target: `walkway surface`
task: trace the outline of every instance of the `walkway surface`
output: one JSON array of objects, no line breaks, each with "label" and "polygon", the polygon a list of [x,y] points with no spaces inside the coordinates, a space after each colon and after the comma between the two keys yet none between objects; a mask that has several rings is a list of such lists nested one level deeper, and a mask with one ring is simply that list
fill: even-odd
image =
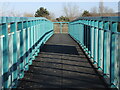
[{"label": "walkway surface", "polygon": [[21,80],[19,85],[18,88],[105,88],[105,86],[103,82],[99,77],[99,76],[95,71],[89,62],[82,50],[74,40],[67,34],[54,34],[47,42],[44,46],[39,54],[33,62],[33,64],[32,64],[27,72],[25,72],[25,77]]}]

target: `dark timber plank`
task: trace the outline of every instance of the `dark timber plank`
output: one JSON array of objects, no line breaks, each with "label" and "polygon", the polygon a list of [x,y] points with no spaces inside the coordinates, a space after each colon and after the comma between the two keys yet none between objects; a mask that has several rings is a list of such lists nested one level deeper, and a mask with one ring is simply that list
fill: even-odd
[{"label": "dark timber plank", "polygon": [[69,35],[65,34],[56,34],[52,36],[44,46],[39,54],[33,62],[33,63],[30,67],[29,72],[28,70],[25,74],[25,76],[21,81],[18,87],[19,88],[105,88],[105,86],[102,81],[96,73],[88,61],[88,60],[78,45]]}]

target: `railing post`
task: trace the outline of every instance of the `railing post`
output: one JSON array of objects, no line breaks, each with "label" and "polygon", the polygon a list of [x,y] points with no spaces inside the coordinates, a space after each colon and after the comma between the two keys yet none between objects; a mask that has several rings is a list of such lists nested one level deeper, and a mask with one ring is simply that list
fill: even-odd
[{"label": "railing post", "polygon": [[62,33],[62,26],[63,26],[61,22],[60,24],[60,33]]},{"label": "railing post", "polygon": [[[2,79],[3,81],[3,39],[4,35],[2,35],[2,25],[0,25],[0,54],[1,52],[0,57],[1,57],[0,60],[0,90],[2,90],[3,86],[2,83],[3,85]],[[0,17],[1,21],[0,19],[0,22],[2,22],[2,17]]]},{"label": "railing post", "polygon": [[39,24],[37,19],[36,24],[36,31],[37,29],[36,34],[37,36],[36,37],[37,41],[36,39],[37,44],[36,49],[37,49],[36,52],[39,53],[39,41],[38,43],[39,37],[38,38],[39,34],[38,36],[39,32]]},{"label": "railing post", "polygon": [[9,88],[8,82],[9,76],[9,67],[7,67],[9,64],[8,57],[9,59],[8,54],[8,26],[7,19],[8,18],[4,17],[1,19],[6,20],[6,23],[3,23],[2,26],[2,34],[6,36],[3,38],[3,82],[4,88]]},{"label": "railing post", "polygon": [[[2,35],[2,25],[0,25],[0,35]],[[3,18],[1,17],[0,17],[1,20]],[[1,21],[2,23],[2,20]]]},{"label": "railing post", "polygon": [[29,53],[28,58],[28,65],[31,65],[32,63],[32,53],[31,42],[32,44],[31,39],[32,39],[31,36],[31,32],[32,26],[31,25],[31,21],[28,21],[28,48],[29,52],[27,53]]},{"label": "railing post", "polygon": [[25,62],[24,60],[25,65],[24,68],[26,72],[29,68],[28,64],[29,62],[29,53],[28,49],[29,51],[28,46],[29,45],[28,38],[28,22],[26,17],[25,20],[23,23],[23,27],[25,31],[24,32],[24,41],[25,39],[24,46],[25,44],[24,48],[25,46],[24,50],[25,48],[24,52],[25,51],[24,55],[25,53]]},{"label": "railing post", "polygon": [[32,63],[34,51],[33,53],[33,33],[34,35],[33,28],[33,21],[30,21],[30,25],[29,23],[30,27],[30,56],[29,65],[33,64]]},{"label": "railing post", "polygon": [[105,78],[107,74],[108,75],[109,75],[110,61],[110,33],[109,26],[109,22],[105,22],[104,25],[104,37],[103,50],[104,50],[103,55],[104,53],[103,58],[103,72]]},{"label": "railing post", "polygon": [[98,62],[98,54],[97,56],[98,52],[98,21],[95,21],[94,28],[94,64],[97,64]]},{"label": "railing post", "polygon": [[[0,90],[4,89],[3,88],[3,81],[2,83],[3,77],[3,41],[4,35],[1,35],[2,33],[0,35]],[[2,29],[1,30],[2,32]]]},{"label": "railing post", "polygon": [[31,60],[34,60],[36,55],[36,48],[35,44],[36,40],[36,34],[35,36],[36,31],[35,26],[36,22],[35,24],[35,20],[32,21],[33,25],[33,34],[32,32],[33,36],[33,59]]},{"label": "railing post", "polygon": [[110,80],[111,86],[112,88],[116,86],[113,85],[117,85],[119,88],[119,77],[118,79],[119,75],[119,69],[118,65],[119,67],[119,62],[120,62],[118,58],[117,59],[118,53],[117,49],[118,51],[118,41],[117,28],[118,23],[114,22],[112,23],[111,24],[111,28],[112,26],[111,31],[112,31],[111,38],[111,44],[110,57],[111,55],[110,62]]},{"label": "railing post", "polygon": [[39,42],[38,45],[39,43],[38,48],[40,53],[40,48],[41,42],[40,41],[40,37],[41,31],[40,33],[41,28],[40,24],[41,26],[41,23],[39,19],[38,21],[38,25],[39,23],[38,28],[38,38]]},{"label": "railing post", "polygon": [[[117,57],[118,63],[118,76],[117,74],[118,78],[118,89],[120,89],[120,60],[119,62],[120,58],[119,54],[117,54],[118,58]],[[120,34],[119,32],[118,39],[118,53],[120,53]],[[119,27],[119,29],[120,29],[120,28]]]},{"label": "railing post", "polygon": [[91,23],[91,59],[94,60],[94,20],[92,20]]},{"label": "railing post", "polygon": [[17,25],[16,18],[14,18],[14,22],[10,24],[11,26],[10,27],[10,31],[11,33],[14,32],[13,37],[13,67],[12,65],[13,69],[12,67],[13,73],[12,78],[13,86],[15,87],[17,83],[18,76],[18,72],[17,68],[18,70],[17,65],[18,65],[17,62],[18,64],[17,57],[17,34],[16,33],[17,29]]},{"label": "railing post", "polygon": [[85,31],[85,20],[83,20],[83,48],[85,49],[86,48],[85,43],[85,39],[86,41],[85,36],[86,38]]},{"label": "railing post", "polygon": [[87,34],[88,36],[87,40],[88,38],[88,54],[89,58],[91,58],[91,54],[90,56],[91,52],[91,35],[90,37],[91,33],[91,29],[90,24],[91,26],[91,20],[88,20],[88,29],[87,33],[89,34]]},{"label": "railing post", "polygon": [[13,85],[12,86],[13,82],[13,77],[14,79],[13,72],[13,36],[14,32],[10,33],[8,35],[8,55],[9,59],[8,57],[9,62],[9,66],[8,64],[9,70],[9,77],[8,84],[10,89]]},{"label": "railing post", "polygon": [[23,23],[22,18],[20,18],[20,22],[18,22],[18,30],[21,30],[20,35],[20,52],[19,65],[20,67],[19,78],[23,78],[24,76],[24,57],[23,59],[24,52],[23,51],[24,47],[23,44],[24,44],[23,40],[24,42],[23,37]]},{"label": "railing post", "polygon": [[103,28],[103,21],[100,21],[99,24],[98,38],[98,70],[102,70],[103,68],[103,37],[104,33]]},{"label": "railing post", "polygon": [[81,34],[81,38],[82,48],[84,45],[84,27],[83,20],[81,20],[81,32],[82,30]]},{"label": "railing post", "polygon": [[34,39],[35,43],[34,41],[35,51],[35,56],[39,55],[38,54],[37,49],[37,29],[38,31],[37,26],[37,20],[35,20],[34,23],[34,37],[35,41]]},{"label": "railing post", "polygon": [[85,46],[85,49],[84,49],[87,54],[88,51],[88,49],[87,42],[88,44],[87,40],[87,36],[88,38],[87,33],[88,29],[87,26],[88,28],[87,24],[88,26],[87,20],[85,20],[84,25],[84,33],[85,37],[83,38],[85,38],[84,42]]}]

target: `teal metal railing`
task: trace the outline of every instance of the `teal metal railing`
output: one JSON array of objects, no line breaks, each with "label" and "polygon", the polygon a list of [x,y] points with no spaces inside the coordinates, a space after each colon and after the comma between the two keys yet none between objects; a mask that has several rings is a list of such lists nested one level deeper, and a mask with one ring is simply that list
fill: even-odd
[{"label": "teal metal railing", "polygon": [[[56,32],[58,33],[61,32],[59,33],[64,33],[63,29],[63,25],[66,24],[70,23],[68,22],[52,22],[55,24],[53,25],[58,24],[60,26],[57,26],[57,29],[61,28],[59,29],[61,30],[57,30],[60,32]],[[55,28],[56,29],[54,26],[54,33],[56,33]],[[59,27],[60,28],[58,28],[58,27]],[[66,33],[67,33],[67,32],[66,31]]]},{"label": "teal metal railing", "polygon": [[98,70],[102,71],[102,74],[106,81],[109,83],[110,87],[115,87],[120,88],[120,53],[120,34],[118,28],[118,26],[120,30],[120,17],[81,17],[69,23],[69,34],[81,45],[83,49],[86,53],[90,59],[93,63],[95,65],[97,65]]},{"label": "teal metal railing", "polygon": [[[29,18],[25,17],[0,17],[0,89],[9,88],[14,88],[18,85],[18,80],[23,78],[24,76],[24,71],[27,71],[32,63],[32,62],[38,54],[40,51],[40,49],[45,42],[52,36],[54,32],[53,29],[53,22],[50,21],[44,18],[37,18],[33,17]],[[119,56],[120,50],[120,34],[118,28],[120,24],[120,17],[81,17],[69,23],[67,21],[69,29],[69,33],[82,47],[94,65],[97,65],[98,70],[103,72],[102,73],[102,74],[105,79],[105,80],[109,82],[110,87],[115,87],[120,88],[120,59],[120,54]]]},{"label": "teal metal railing", "polygon": [[25,17],[0,17],[0,89],[8,88],[12,88],[16,87],[18,83],[18,79],[20,79],[24,77],[24,71],[26,71],[29,69],[29,65],[31,65],[33,60],[35,59],[35,55],[36,57],[40,51],[40,47],[53,35],[53,23],[50,21],[44,18],[37,18],[33,17],[29,18]]}]

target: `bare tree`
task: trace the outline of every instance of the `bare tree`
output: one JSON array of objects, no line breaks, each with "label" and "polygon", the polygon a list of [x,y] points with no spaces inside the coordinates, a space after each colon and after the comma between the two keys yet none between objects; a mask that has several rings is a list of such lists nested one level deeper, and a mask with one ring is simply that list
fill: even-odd
[{"label": "bare tree", "polygon": [[1,3],[0,4],[0,16],[7,16],[7,14],[9,10],[10,9],[5,7],[8,6],[8,3],[3,2]]},{"label": "bare tree", "polygon": [[63,12],[67,18],[68,17],[71,21],[72,20],[80,16],[80,13],[79,6],[78,6],[75,4],[67,3],[67,4],[63,6]]},{"label": "bare tree", "polygon": [[49,18],[50,20],[54,20],[55,18],[55,14],[51,12],[48,13],[50,13]]},{"label": "bare tree", "polygon": [[25,13],[24,12],[23,17],[32,17],[35,16],[31,13]]},{"label": "bare tree", "polygon": [[104,7],[104,13],[114,13],[114,10],[113,9],[108,7]]},{"label": "bare tree", "polygon": [[117,14],[114,14],[114,10],[113,9],[106,6],[104,6],[104,4],[103,0],[100,0],[99,5],[99,11],[98,9],[100,16],[115,16]]},{"label": "bare tree", "polygon": [[97,7],[93,7],[90,9],[90,13],[96,14],[97,12],[98,14],[98,8]]},{"label": "bare tree", "polygon": [[9,7],[11,7],[10,4],[11,3],[5,3],[7,2],[3,3],[0,3],[0,16],[4,16],[13,17],[19,17],[23,15],[19,13],[12,8]]},{"label": "bare tree", "polygon": [[102,16],[104,11],[104,5],[103,0],[100,0],[99,5],[99,10],[98,10],[100,15]]},{"label": "bare tree", "polygon": [[19,11],[16,11],[14,9],[10,10],[7,14],[7,16],[12,17],[22,17],[23,15],[24,14],[17,12]]}]

